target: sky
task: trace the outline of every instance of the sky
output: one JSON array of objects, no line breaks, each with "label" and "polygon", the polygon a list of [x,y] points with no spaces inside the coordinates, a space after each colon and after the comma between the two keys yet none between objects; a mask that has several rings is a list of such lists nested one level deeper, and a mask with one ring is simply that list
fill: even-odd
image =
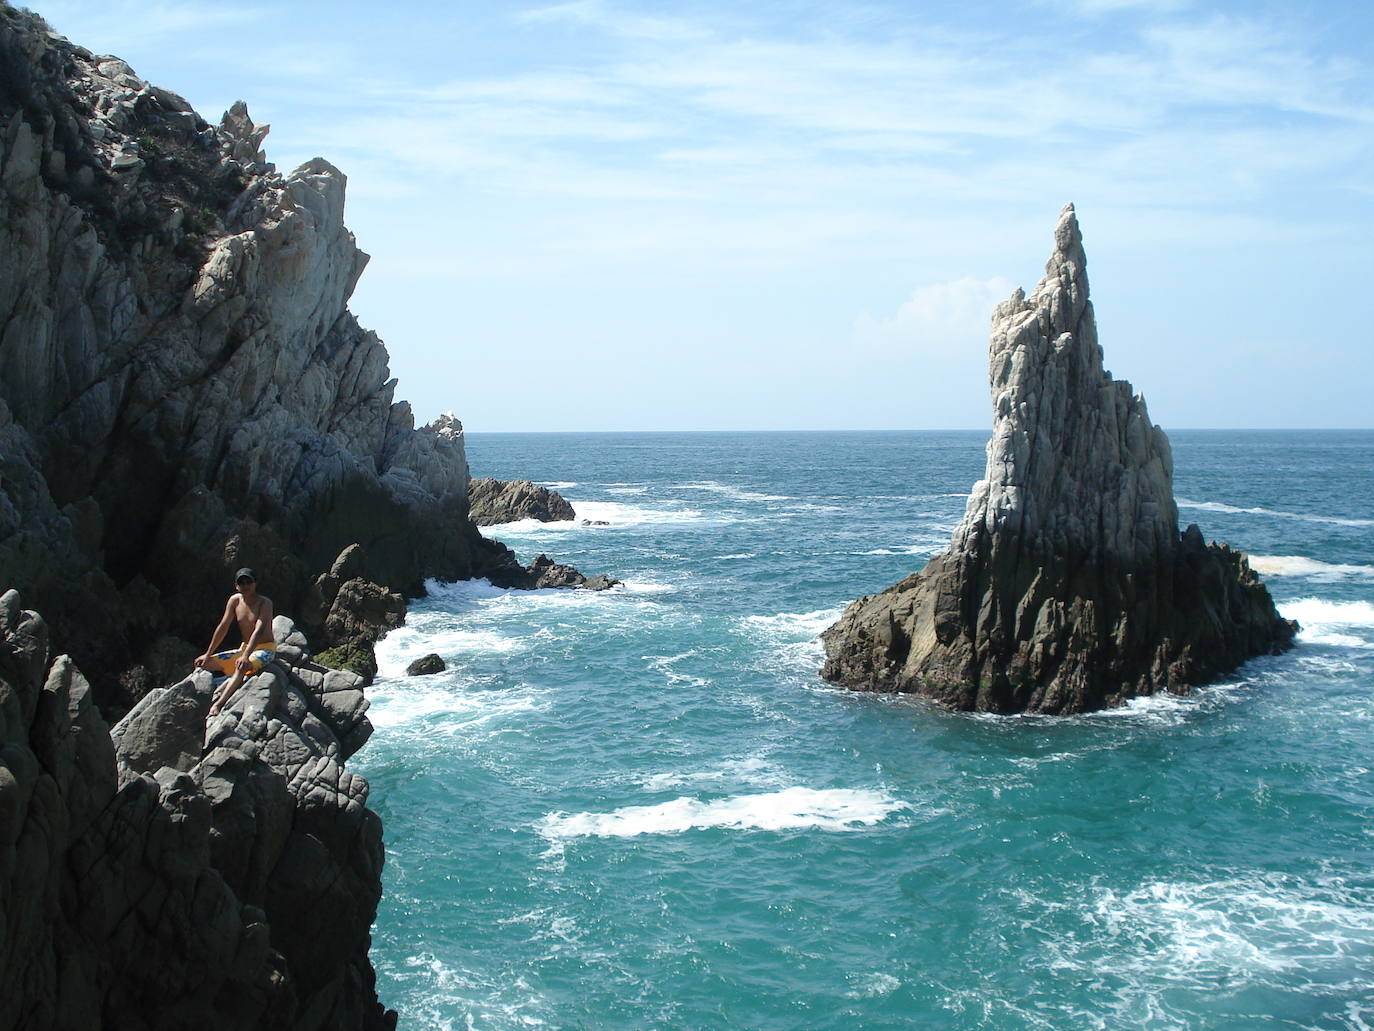
[{"label": "sky", "polygon": [[1374,322],[1369,315],[1374,253],[1374,5],[1362,0],[1091,0],[685,3],[302,2],[267,4],[164,0],[30,0],[55,30],[96,52],[122,56],[142,78],[182,94],[211,122],[238,98],[271,129],[266,154],[284,172],[319,154],[348,175],[347,222],[371,259],[350,308],[387,343],[398,392],[423,422],[451,409],[471,431],[988,428],[987,329],[994,305],[1041,276],[1062,204],[1076,204],[1107,367],[1146,396],[1153,420],[1168,427],[1374,427]]}]

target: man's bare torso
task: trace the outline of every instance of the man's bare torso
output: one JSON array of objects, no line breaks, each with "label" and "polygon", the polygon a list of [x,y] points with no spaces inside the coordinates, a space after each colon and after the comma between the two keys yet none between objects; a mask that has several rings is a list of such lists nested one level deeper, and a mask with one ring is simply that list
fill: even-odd
[{"label": "man's bare torso", "polygon": [[[257,594],[251,603],[240,593],[233,596],[230,601],[232,614],[241,632],[242,640],[246,643],[250,638],[259,618],[266,606],[270,605],[270,599]],[[256,644],[268,644],[275,643],[270,621],[264,621],[263,628],[257,639]]]}]

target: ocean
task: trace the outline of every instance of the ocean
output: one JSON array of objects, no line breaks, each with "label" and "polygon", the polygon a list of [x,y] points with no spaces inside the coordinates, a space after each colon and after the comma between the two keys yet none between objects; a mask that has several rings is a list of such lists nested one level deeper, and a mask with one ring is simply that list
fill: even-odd
[{"label": "ocean", "polygon": [[[984,464],[983,432],[469,434],[472,475],[541,481],[572,501],[580,522],[488,527],[527,562],[538,553],[625,581],[609,592],[497,590],[484,582],[436,584],[378,649],[382,675],[370,690],[375,735],[350,765],[366,776],[387,837],[384,893],[372,939],[379,994],[407,1029],[599,1029],[1366,1029],[1374,1027],[1374,431],[1171,431],[1181,520],[1250,553],[1283,613],[1304,626],[1294,651],[1260,659],[1188,697],[1156,696],[1101,714],[1069,717],[957,715],[908,698],[847,692],[819,680],[819,634],[850,600],[896,582],[945,547]],[[433,650],[449,664],[444,674],[407,679],[405,664]]]}]

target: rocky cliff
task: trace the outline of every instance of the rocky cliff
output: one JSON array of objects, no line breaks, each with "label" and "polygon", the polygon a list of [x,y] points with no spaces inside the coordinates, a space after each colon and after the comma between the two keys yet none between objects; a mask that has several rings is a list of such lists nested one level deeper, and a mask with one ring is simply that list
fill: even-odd
[{"label": "rocky cliff", "polygon": [[1069,713],[1104,707],[1163,689],[1180,693],[1237,667],[1248,658],[1289,647],[1296,627],[1278,615],[1267,591],[1239,553],[1224,545],[1205,543],[1196,525],[1180,534],[1172,488],[1172,456],[1164,431],[1150,423],[1143,397],[1105,371],[1091,304],[1080,227],[1071,204],[1061,214],[1045,276],[1028,298],[1019,290],[993,314],[989,370],[995,421],[984,478],[975,485],[950,547],[922,570],[884,591],[852,603],[823,637],[827,656],[822,676],[855,688],[920,693],[959,709]]},{"label": "rocky cliff", "polygon": [[343,767],[371,730],[358,677],[314,665],[289,620],[278,617],[279,661],[248,681],[226,710],[205,726],[213,687],[206,671],[150,693],[111,731],[93,703],[88,683],[68,655],[50,656],[49,627],[10,590],[0,600],[0,1029],[30,1031],[57,1029],[385,1029],[396,1021],[377,1004],[367,948],[380,890],[381,822],[366,806],[367,783]]},{"label": "rocky cliff", "polygon": [[367,951],[382,865],[380,820],[366,808],[367,783],[343,767],[370,732],[360,678],[314,664],[289,620],[277,619],[280,661],[249,682],[207,729],[210,675],[183,677],[218,619],[236,567],[250,564],[279,612],[297,613],[324,644],[369,641],[398,619],[426,576],[457,579],[514,562],[508,548],[482,538],[467,516],[468,473],[461,425],[450,416],[417,430],[407,404],[396,402],[384,345],[351,316],[346,303],[366,261],[343,222],[345,176],[319,158],[283,176],[260,149],[267,132],[238,104],[212,127],[175,94],[140,80],[123,61],[90,53],[0,0],[0,591],[16,585],[40,618],[11,592],[0,598],[0,1029],[382,1028],[392,1020],[377,1003]]},{"label": "rocky cliff", "polygon": [[[252,565],[279,612],[304,612],[314,582],[351,543],[365,546],[369,579],[403,592],[418,593],[426,576],[460,579],[506,559],[500,545],[483,540],[467,518],[468,475],[461,425],[451,417],[417,430],[407,404],[395,401],[384,345],[349,314],[347,300],[367,261],[343,222],[345,175],[320,158],[282,175],[260,149],[268,127],[255,125],[241,103],[211,127],[174,93],[142,81],[119,59],[98,56],[53,34],[33,15],[0,5],[0,587],[19,584],[93,682],[103,709],[117,714],[153,683],[183,639],[203,648],[238,565]],[[121,694],[119,673],[147,674]]]}]

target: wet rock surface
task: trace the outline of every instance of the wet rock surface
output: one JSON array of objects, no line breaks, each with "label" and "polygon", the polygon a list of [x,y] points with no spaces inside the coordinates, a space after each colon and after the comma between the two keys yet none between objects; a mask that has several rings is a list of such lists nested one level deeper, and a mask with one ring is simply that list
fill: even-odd
[{"label": "wet rock surface", "polygon": [[1045,276],[1028,298],[1020,290],[994,312],[990,349],[990,378],[994,417],[985,477],[975,485],[950,547],[920,571],[880,593],[854,601],[823,637],[827,657],[821,675],[854,688],[917,693],[959,709],[1069,713],[1105,707],[1160,690],[1183,693],[1257,656],[1289,647],[1297,626],[1279,616],[1267,591],[1240,553],[1223,544],[1207,543],[1195,525],[1180,534],[1172,488],[1172,459],[1167,436],[1149,420],[1143,397],[1105,371],[1088,287],[1082,237],[1071,205],[1061,214]]},{"label": "wet rock surface", "polygon": [[410,663],[405,670],[407,676],[419,676],[436,674],[445,671],[447,667],[441,656],[435,653],[430,653]]},{"label": "wet rock surface", "polygon": [[604,573],[588,578],[572,566],[556,562],[545,554],[540,554],[527,566],[521,567],[512,552],[509,564],[487,571],[486,576],[493,585],[499,587],[531,590],[547,588],[576,588],[596,591],[605,590],[622,583]]}]

